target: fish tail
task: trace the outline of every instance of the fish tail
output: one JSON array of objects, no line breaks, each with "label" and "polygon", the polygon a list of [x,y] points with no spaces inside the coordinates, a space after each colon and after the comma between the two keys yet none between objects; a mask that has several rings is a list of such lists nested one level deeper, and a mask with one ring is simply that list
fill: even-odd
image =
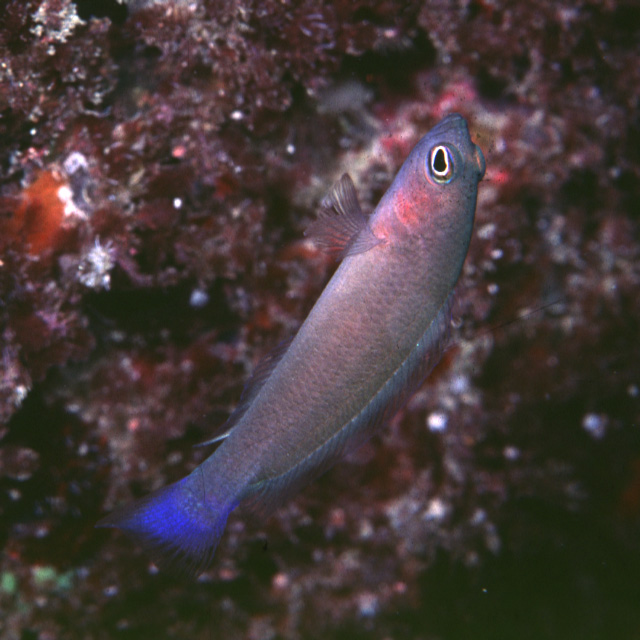
[{"label": "fish tail", "polygon": [[237,504],[236,500],[217,495],[215,491],[207,490],[202,471],[199,467],[193,473],[177,482],[159,489],[144,497],[111,513],[97,523],[97,527],[118,528],[149,552],[158,565],[186,575],[197,575],[208,567],[224,530],[229,514]]}]

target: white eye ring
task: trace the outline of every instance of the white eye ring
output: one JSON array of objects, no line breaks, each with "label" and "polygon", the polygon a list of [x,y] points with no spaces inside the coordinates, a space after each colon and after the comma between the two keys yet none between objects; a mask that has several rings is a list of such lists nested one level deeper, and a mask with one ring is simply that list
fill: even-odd
[{"label": "white eye ring", "polygon": [[437,145],[431,149],[428,160],[429,164],[428,168],[430,176],[439,184],[447,184],[453,179],[454,173],[454,165],[453,154],[447,146],[443,145]]}]

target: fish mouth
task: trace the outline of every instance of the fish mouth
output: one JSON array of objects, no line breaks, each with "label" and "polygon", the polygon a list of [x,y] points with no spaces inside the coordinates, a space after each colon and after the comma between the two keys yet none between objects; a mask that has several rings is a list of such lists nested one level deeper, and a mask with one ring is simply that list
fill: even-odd
[{"label": "fish mouth", "polygon": [[431,130],[430,134],[445,137],[452,139],[460,149],[469,149],[478,174],[478,180],[482,179],[485,173],[486,167],[486,162],[483,154],[480,148],[471,141],[466,120],[463,116],[457,113],[451,113],[443,119]]},{"label": "fish mouth", "polygon": [[484,176],[486,168],[486,162],[482,151],[479,146],[474,144],[474,159],[478,172],[478,180],[481,180]]}]

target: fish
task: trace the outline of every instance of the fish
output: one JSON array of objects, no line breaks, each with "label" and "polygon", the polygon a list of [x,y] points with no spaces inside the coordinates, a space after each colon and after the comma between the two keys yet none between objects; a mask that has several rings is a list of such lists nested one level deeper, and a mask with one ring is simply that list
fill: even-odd
[{"label": "fish", "polygon": [[475,214],[478,186],[485,173],[484,153],[471,140],[465,119],[454,112],[440,121],[415,145],[370,217],[362,212],[352,180],[346,173],[333,187],[308,231],[319,246],[340,256],[340,264],[294,337],[258,364],[241,397],[238,406],[220,432],[205,444],[220,443],[213,453],[185,477],[107,515],[95,526],[118,528],[149,551],[158,565],[195,576],[209,567],[231,512],[241,504],[259,517],[266,518],[305,485],[370,438],[420,386],[441,357],[449,336],[453,293],[468,250]]}]

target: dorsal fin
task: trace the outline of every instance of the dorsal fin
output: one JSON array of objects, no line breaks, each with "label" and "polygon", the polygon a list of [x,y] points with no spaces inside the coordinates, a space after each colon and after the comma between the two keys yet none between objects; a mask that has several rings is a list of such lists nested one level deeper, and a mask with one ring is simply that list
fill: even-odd
[{"label": "dorsal fin", "polygon": [[331,190],[322,202],[318,214],[318,218],[309,225],[305,235],[312,236],[315,243],[323,249],[331,253],[337,253],[343,256],[356,254],[367,251],[381,242],[373,233],[359,203],[354,185],[349,175],[345,173],[338,182],[334,184]]},{"label": "dorsal fin", "polygon": [[214,431],[213,437],[194,446],[201,447],[217,443],[223,440],[228,436],[247,410],[277,365],[283,357],[292,341],[293,337],[284,340],[276,347],[260,360],[253,372],[245,384],[238,404],[224,424]]}]

